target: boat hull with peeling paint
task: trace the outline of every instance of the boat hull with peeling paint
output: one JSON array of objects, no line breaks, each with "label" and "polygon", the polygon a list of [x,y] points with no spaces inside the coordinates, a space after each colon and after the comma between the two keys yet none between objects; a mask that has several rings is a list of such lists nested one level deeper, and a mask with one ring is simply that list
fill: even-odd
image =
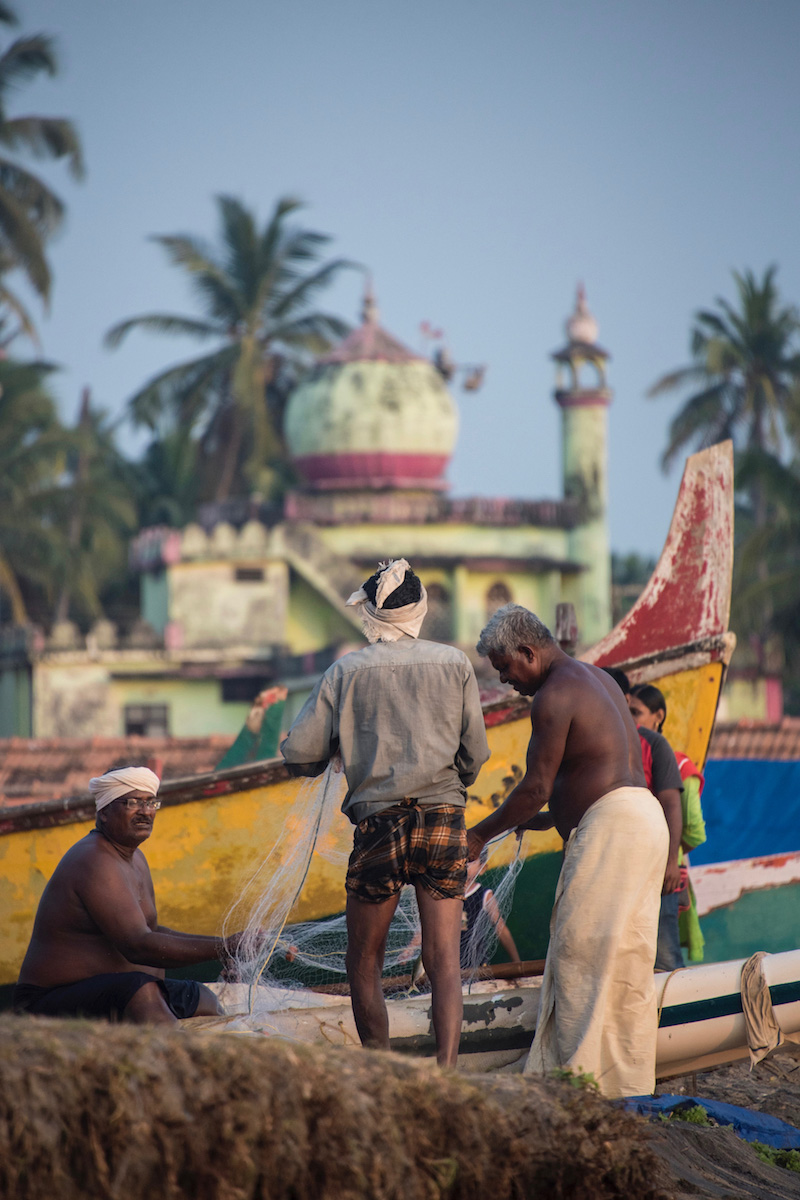
[{"label": "boat hull with peeling paint", "polygon": [[[749,1054],[741,991],[741,971],[747,960],[743,959],[655,974],[659,1017],[656,1076],[658,1080],[744,1059]],[[221,1018],[195,1019],[184,1025],[214,1033],[248,1033],[343,1047],[360,1046],[349,999],[302,990],[282,992],[273,988],[250,988],[241,984],[214,984],[227,1015]],[[464,991],[464,1012],[458,1066],[465,1071],[521,1070],[535,1032],[542,978],[524,977],[514,980],[478,980]],[[397,1052],[425,1056],[436,1055],[430,995],[405,995],[387,999],[391,1048]],[[800,950],[764,956],[762,968],[776,1021],[784,1036],[800,1032]]]}]

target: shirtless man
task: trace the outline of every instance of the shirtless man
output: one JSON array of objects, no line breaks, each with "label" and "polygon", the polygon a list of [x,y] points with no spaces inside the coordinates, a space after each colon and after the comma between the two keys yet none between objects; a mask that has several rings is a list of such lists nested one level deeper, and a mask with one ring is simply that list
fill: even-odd
[{"label": "shirtless man", "polygon": [[42,896],[14,997],[15,1011],[41,1015],[102,1017],[139,1023],[175,1024],[178,1018],[219,1014],[216,996],[201,983],[164,979],[165,968],[183,967],[225,957],[235,944],[238,934],[224,943],[221,938],[177,932],[158,924],[153,886],[147,862],[139,846],[150,836],[159,802],[155,798],[160,781],[156,774],[144,767],[118,769],[89,782],[96,799],[96,828],[74,845],[60,861]]},{"label": "shirtless man", "polygon": [[[499,808],[469,831],[470,859],[474,859],[489,840],[510,829],[556,829],[565,841],[565,857],[555,897],[536,1037],[525,1069],[543,1073],[559,1067],[593,1075],[605,1096],[644,1094],[653,1090],[657,1015],[653,976],[660,898],[670,840],[663,810],[645,784],[638,733],[618,686],[601,670],[567,657],[535,614],[513,603],[497,611],[482,633],[477,649],[519,693],[532,696],[532,731],[524,777]],[[549,801],[549,814],[540,812]]]}]

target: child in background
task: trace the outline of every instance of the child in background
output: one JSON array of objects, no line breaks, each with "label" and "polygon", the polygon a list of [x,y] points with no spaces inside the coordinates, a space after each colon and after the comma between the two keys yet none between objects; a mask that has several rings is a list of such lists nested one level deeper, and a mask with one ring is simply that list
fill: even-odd
[{"label": "child in background", "polygon": [[512,935],[502,916],[492,890],[479,883],[478,878],[487,866],[488,849],[485,845],[479,857],[468,864],[461,932],[461,965],[464,970],[487,964],[491,948],[491,943],[495,934],[512,962],[521,961]]}]

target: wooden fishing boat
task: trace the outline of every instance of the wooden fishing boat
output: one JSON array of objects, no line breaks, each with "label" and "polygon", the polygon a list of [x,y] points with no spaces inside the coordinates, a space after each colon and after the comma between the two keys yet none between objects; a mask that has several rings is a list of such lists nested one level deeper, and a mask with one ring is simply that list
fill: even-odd
[{"label": "wooden fishing boat", "polygon": [[[747,1058],[749,1050],[741,987],[742,971],[748,959],[739,959],[655,974],[658,1023],[656,1077],[665,1079]],[[465,974],[464,1013],[457,1068],[468,1072],[521,1071],[535,1033],[538,1015],[543,961],[502,964]],[[219,982],[212,985],[226,1013],[225,1017],[187,1020],[185,1026],[206,1032],[279,1037],[311,1044],[358,1048],[360,1044],[346,987],[296,988]],[[386,980],[391,1049],[399,1053],[433,1058],[436,1051],[430,995],[412,988],[410,977],[401,983]],[[761,966],[778,1028],[788,1037],[800,1033],[800,949],[766,956]]]},{"label": "wooden fishing boat", "polygon": [[[723,443],[688,459],[667,541],[653,577],[635,606],[615,629],[583,657],[590,662],[623,667],[634,682],[653,681],[664,691],[669,705],[668,738],[701,766],[705,760],[721,685],[735,640],[728,631],[733,545],[733,480],[731,444]],[[279,841],[298,794],[298,781],[290,780],[281,761],[271,760],[163,784],[156,837],[146,847],[162,921],[170,927],[214,934],[265,850]],[[0,985],[15,982],[43,888],[61,857],[95,823],[92,799],[87,795],[17,807],[0,813]],[[467,823],[472,825],[499,804],[522,775],[530,729],[528,701],[498,687],[486,696],[484,707],[491,757],[468,798]],[[517,882],[514,911],[509,922],[523,958],[541,958],[545,954],[550,907],[560,860],[560,840],[554,830],[524,836],[526,863]],[[338,813],[315,852],[291,920],[313,920],[340,912],[344,906],[343,870],[337,862],[351,845],[352,826]]]},{"label": "wooden fishing boat", "polygon": [[[672,973],[655,973],[659,1015],[656,1074],[663,1079],[746,1058],[749,1053],[741,993],[742,960],[691,967]],[[463,1020],[458,1066],[465,1071],[521,1070],[534,1035],[542,980],[525,973],[533,964],[509,964],[496,972],[517,978],[476,979],[465,987]],[[252,994],[247,984],[214,984],[228,1016],[184,1023],[213,1032],[248,1033],[354,1048],[360,1045],[348,999],[305,989],[256,988]],[[388,998],[391,1048],[397,1052],[425,1056],[436,1055],[430,996],[410,993]],[[800,950],[765,956],[763,970],[777,1023],[785,1036],[800,1032]]]}]

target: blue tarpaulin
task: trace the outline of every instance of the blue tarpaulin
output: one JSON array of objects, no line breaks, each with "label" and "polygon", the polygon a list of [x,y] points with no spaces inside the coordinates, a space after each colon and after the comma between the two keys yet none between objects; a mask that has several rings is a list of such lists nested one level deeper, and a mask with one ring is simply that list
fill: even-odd
[{"label": "blue tarpaulin", "polygon": [[653,1116],[700,1106],[719,1125],[732,1126],[737,1135],[748,1142],[760,1142],[777,1149],[800,1149],[800,1130],[780,1119],[767,1114],[709,1099],[676,1095],[629,1097],[622,1103],[626,1109],[644,1116]]},{"label": "blue tarpaulin", "polygon": [[702,805],[706,823],[707,841],[691,851],[691,864],[698,865],[800,852],[800,761],[712,760],[707,761],[704,774],[706,782],[702,798]]}]

